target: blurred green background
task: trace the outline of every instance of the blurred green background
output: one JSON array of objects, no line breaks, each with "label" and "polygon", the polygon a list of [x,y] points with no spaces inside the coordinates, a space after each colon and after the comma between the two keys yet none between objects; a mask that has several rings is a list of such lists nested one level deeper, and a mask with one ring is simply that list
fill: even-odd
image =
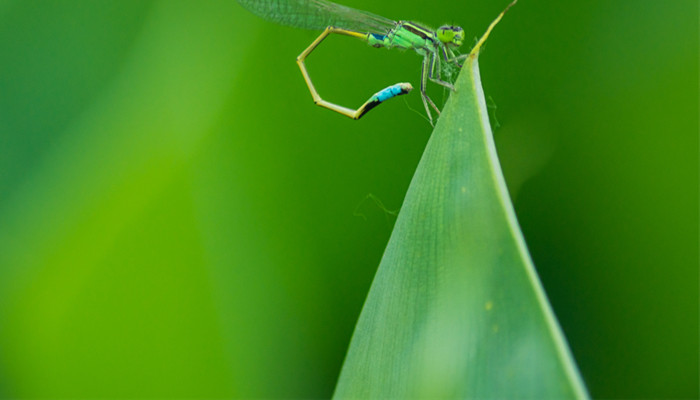
[{"label": "blurred green background", "polygon": [[[314,106],[294,60],[318,33],[271,25],[246,12],[234,0],[0,0],[0,398],[190,398],[328,398],[332,393],[353,328],[395,220],[366,196],[373,193],[390,210],[398,209],[430,133],[417,93],[391,101],[356,122]],[[597,0],[577,2],[521,0],[497,28],[481,56],[481,74],[492,108],[498,150],[520,223],[539,273],[593,398],[690,398],[698,396],[698,2],[694,0],[657,1]],[[404,80],[417,84],[421,60],[413,53],[372,49],[351,38],[332,37],[307,62],[323,97],[355,108],[379,88]],[[342,3],[396,19],[414,19],[431,25],[462,24],[469,39],[478,37],[508,1],[347,0]],[[433,87],[431,94],[440,101],[446,93]]]}]

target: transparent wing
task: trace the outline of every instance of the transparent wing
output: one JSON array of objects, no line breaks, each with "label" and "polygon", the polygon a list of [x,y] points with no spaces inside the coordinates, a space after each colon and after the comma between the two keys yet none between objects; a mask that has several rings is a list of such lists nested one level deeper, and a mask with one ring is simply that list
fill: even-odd
[{"label": "transparent wing", "polygon": [[269,21],[284,25],[305,29],[322,30],[329,26],[362,32],[385,34],[397,23],[389,19],[367,12],[340,5],[324,0],[237,0],[241,5],[253,13]]}]

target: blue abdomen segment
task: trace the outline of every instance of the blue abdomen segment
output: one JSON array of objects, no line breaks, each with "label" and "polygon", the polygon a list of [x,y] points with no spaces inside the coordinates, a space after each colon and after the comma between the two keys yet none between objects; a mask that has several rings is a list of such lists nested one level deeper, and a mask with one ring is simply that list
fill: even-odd
[{"label": "blue abdomen segment", "polygon": [[410,83],[397,83],[386,88],[376,93],[361,107],[361,111],[356,119],[358,119],[369,111],[383,102],[392,98],[405,94],[409,93],[413,88]]},{"label": "blue abdomen segment", "polygon": [[388,87],[375,94],[373,97],[380,103],[397,96],[409,93],[412,89],[411,83],[399,83]]},{"label": "blue abdomen segment", "polygon": [[400,83],[388,87],[375,94],[376,97],[379,102],[383,102],[389,99],[403,94],[407,94],[412,88],[409,84],[404,83]]}]

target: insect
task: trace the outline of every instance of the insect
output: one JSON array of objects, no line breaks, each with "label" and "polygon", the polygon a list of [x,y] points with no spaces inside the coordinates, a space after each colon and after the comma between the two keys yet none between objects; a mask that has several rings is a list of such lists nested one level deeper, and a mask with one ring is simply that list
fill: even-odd
[{"label": "insect", "polygon": [[464,31],[460,26],[445,25],[435,30],[424,25],[409,21],[395,21],[364,11],[358,10],[324,0],[237,0],[241,5],[253,13],[269,21],[293,27],[324,31],[297,57],[297,61],[315,104],[329,109],[354,119],[359,119],[372,109],[387,100],[410,92],[413,88],[410,83],[399,83],[390,86],[376,93],[357,109],[351,109],[323,100],[314,86],[305,64],[306,60],[325,38],[332,34],[347,35],[364,41],[371,46],[378,48],[413,50],[423,58],[421,71],[420,90],[422,101],[431,124],[433,123],[430,107],[439,115],[439,109],[426,93],[426,85],[429,80],[454,91],[453,85],[441,78],[441,62],[451,63],[461,67],[460,61],[467,56],[456,56],[454,51],[461,46],[464,39]]}]

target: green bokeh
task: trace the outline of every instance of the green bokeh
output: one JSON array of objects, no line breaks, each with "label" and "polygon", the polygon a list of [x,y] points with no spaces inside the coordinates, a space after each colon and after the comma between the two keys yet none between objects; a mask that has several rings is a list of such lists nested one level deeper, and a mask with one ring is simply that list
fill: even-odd
[{"label": "green bokeh", "polygon": [[[293,60],[317,33],[275,26],[255,18],[231,0],[78,0],[0,0],[0,398],[193,397],[324,398],[332,393],[353,328],[395,219],[365,197],[372,192],[392,211],[399,208],[430,131],[417,93],[389,102],[356,122],[314,106]],[[493,102],[498,151],[524,234],[541,278],[592,396],[611,398],[698,397],[698,4],[695,0],[566,2],[521,0],[498,27],[480,58],[484,89]],[[421,64],[415,54],[371,49],[349,38],[328,39],[308,63],[322,96],[355,107],[382,86],[406,80],[416,84]],[[343,3],[394,18],[464,25],[468,38],[479,36],[507,2],[452,2],[426,8],[426,1],[348,1]],[[443,91],[432,89],[433,98],[442,99]]]}]

